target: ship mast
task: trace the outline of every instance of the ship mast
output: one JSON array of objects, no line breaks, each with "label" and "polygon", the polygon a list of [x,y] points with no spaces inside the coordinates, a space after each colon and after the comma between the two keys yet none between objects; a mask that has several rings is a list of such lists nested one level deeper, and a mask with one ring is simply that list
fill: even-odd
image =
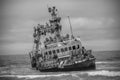
[{"label": "ship mast", "polygon": [[74,37],[72,29],[71,20],[70,22],[70,17],[68,15],[68,18],[70,26],[71,35],[71,39],[75,38]]}]

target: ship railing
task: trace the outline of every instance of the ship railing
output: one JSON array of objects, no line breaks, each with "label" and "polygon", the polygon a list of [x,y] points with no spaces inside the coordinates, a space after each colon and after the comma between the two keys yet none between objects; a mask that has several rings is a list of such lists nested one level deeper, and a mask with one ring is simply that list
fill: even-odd
[{"label": "ship railing", "polygon": [[70,55],[60,55],[59,54],[58,59],[68,57],[72,56]]},{"label": "ship railing", "polygon": [[56,46],[54,47],[58,46],[62,46],[66,45],[75,40],[74,38],[73,40],[69,40],[61,42],[53,43],[47,45],[48,48],[51,48],[52,46]]}]

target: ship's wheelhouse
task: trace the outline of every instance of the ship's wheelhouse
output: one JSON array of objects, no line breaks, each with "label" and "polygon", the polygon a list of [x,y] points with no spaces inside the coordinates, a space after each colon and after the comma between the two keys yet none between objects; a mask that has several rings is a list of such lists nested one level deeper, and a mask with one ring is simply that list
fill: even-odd
[{"label": "ship's wheelhouse", "polygon": [[71,44],[62,46],[58,47],[60,46],[54,48],[46,49],[42,52],[42,54],[44,61],[53,60],[62,58],[75,56],[79,54],[81,54],[81,47],[82,47],[80,43],[79,42],[77,43],[78,42],[75,43],[71,45],[69,45]]}]

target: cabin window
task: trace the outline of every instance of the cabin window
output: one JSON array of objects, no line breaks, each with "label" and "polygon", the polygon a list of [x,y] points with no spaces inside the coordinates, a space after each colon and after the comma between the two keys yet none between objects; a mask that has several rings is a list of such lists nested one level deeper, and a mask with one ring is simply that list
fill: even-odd
[{"label": "cabin window", "polygon": [[60,52],[58,48],[57,51],[58,54]]},{"label": "cabin window", "polygon": [[69,46],[69,50],[72,50],[71,46],[70,48]]},{"label": "cabin window", "polygon": [[79,49],[79,45],[77,45],[77,49]]},{"label": "cabin window", "polygon": [[64,49],[62,47],[61,52],[64,52]]},{"label": "cabin window", "polygon": [[53,54],[51,53],[53,52],[49,51],[49,55]]},{"label": "cabin window", "polygon": [[47,52],[45,52],[45,55],[47,55]]},{"label": "cabin window", "polygon": [[55,54],[55,50],[53,50],[53,54]]},{"label": "cabin window", "polygon": [[72,47],[74,51],[76,48],[75,46]]},{"label": "cabin window", "polygon": [[67,51],[68,50],[66,46],[65,51]]}]

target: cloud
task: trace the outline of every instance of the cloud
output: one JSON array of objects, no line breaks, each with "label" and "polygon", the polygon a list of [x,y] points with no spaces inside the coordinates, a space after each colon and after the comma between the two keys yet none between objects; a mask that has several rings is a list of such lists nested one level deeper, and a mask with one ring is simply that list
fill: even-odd
[{"label": "cloud", "polygon": [[[117,44],[119,44],[118,40],[120,39],[119,33],[120,27],[119,28],[120,25],[119,20],[120,22],[119,15],[120,12],[119,7],[119,0],[111,1],[113,0],[105,0],[107,1],[101,0],[74,0],[76,1],[70,0],[23,0],[11,0],[9,1],[5,0],[0,2],[2,3],[2,4],[0,16],[0,42],[1,51],[5,53],[8,53],[9,51],[14,52],[20,51],[20,52],[24,53],[24,50],[30,48],[30,47],[33,42],[33,37],[32,39],[33,32],[33,28],[35,25],[36,27],[38,23],[43,24],[51,17],[47,11],[47,4],[48,6],[52,6],[54,5],[58,8],[59,12],[59,14],[62,18],[62,22],[61,23],[63,26],[63,34],[66,33],[70,33],[69,23],[67,17],[68,16],[70,16],[71,22],[73,29],[74,35],[76,36],[80,36],[81,39],[83,43],[85,43],[84,45],[87,45],[90,49],[90,47],[96,50],[103,49],[109,50],[114,49],[119,45]],[[112,47],[109,45],[113,45],[113,43],[116,47]],[[8,49],[8,52],[5,52],[5,49]],[[88,44],[86,44],[87,41]],[[23,45],[24,47],[21,46]],[[17,46],[18,48],[15,47]]]},{"label": "cloud", "polygon": [[[82,36],[80,37],[84,39],[82,40],[91,40],[96,39],[94,40],[101,39],[109,39],[120,38],[120,37],[116,35],[119,33],[118,30],[119,28],[117,24],[116,26],[116,22],[115,19],[108,17],[110,18],[105,18],[101,17],[97,18],[81,17],[77,17],[79,18],[71,18],[71,22],[73,29],[74,34],[77,36]],[[68,20],[69,19],[65,18],[62,23],[63,23],[63,28],[64,32],[68,32],[68,30],[70,34],[70,29]]]},{"label": "cloud", "polygon": [[[83,44],[83,46],[84,46],[89,49],[98,50],[98,51],[101,50],[119,50],[120,48],[119,44],[120,45],[119,39],[120,41],[120,36],[118,35],[119,33],[120,28],[118,23],[117,23],[115,18],[111,18],[110,16],[109,18],[103,17],[105,18],[101,17],[97,18],[83,17],[72,18],[74,17],[71,18],[71,23],[73,28],[73,32],[75,36],[79,36],[80,37]],[[68,20],[69,19],[65,18],[62,23],[63,23],[63,28],[64,32],[67,32],[68,34],[68,30],[70,34],[70,29]]]},{"label": "cloud", "polygon": [[82,44],[88,49],[92,49],[94,51],[108,51],[106,50],[110,51],[115,50],[120,50],[120,39],[115,40],[107,39],[104,39],[100,40],[96,40],[86,41],[82,41]]}]

